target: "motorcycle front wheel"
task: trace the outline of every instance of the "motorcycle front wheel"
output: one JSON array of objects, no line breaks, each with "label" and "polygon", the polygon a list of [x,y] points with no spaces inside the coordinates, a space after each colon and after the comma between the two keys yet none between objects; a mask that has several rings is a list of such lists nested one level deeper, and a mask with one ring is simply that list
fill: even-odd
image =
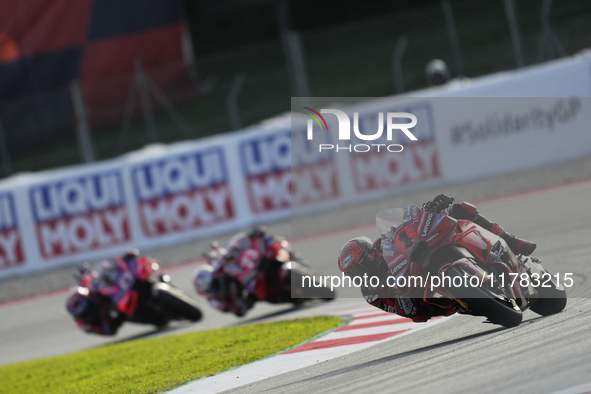
[{"label": "motorcycle front wheel", "polygon": [[[499,298],[498,294],[494,294],[485,288],[475,287],[469,285],[461,287],[453,287],[446,289],[452,294],[467,304],[470,313],[477,316],[486,316],[491,323],[501,325],[508,328],[517,326],[521,323],[523,318],[522,311],[508,300]],[[458,276],[462,278],[460,282],[467,283],[463,279],[466,273],[453,266],[445,273],[452,278],[452,284],[454,277]]]}]

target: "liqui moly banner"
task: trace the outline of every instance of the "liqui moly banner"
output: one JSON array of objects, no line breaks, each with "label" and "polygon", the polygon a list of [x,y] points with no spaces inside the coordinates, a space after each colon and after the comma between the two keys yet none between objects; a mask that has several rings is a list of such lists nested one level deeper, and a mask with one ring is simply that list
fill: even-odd
[{"label": "liqui moly banner", "polygon": [[[291,135],[292,151],[292,187],[291,191],[292,201],[292,207],[297,209],[320,204],[330,204],[339,200],[342,195],[342,188],[340,182],[338,171],[337,158],[335,152],[325,152],[321,154],[314,149],[314,145],[307,139],[307,130],[294,128]],[[319,138],[326,143],[332,142],[329,134],[324,134]]]},{"label": "liqui moly banner", "polygon": [[140,161],[131,165],[130,170],[134,200],[137,207],[137,214],[142,235],[147,239],[157,239],[200,230],[204,231],[217,225],[229,222],[237,218],[226,161],[226,154],[222,145],[201,148],[197,147],[188,151]]},{"label": "liqui moly banner", "polygon": [[0,193],[0,270],[22,266],[25,261],[25,255],[22,240],[21,232],[18,225],[14,202],[14,195],[11,191],[4,193]]},{"label": "liqui moly banner", "polygon": [[250,209],[255,214],[288,210],[291,206],[291,150],[290,129],[273,132],[241,140],[238,144],[242,170],[245,181],[245,187]]},{"label": "liqui moly banner", "polygon": [[[159,246],[241,230],[255,223],[284,219],[305,212],[335,209],[346,204],[361,203],[405,190],[448,182],[455,182],[542,165],[591,153],[591,134],[588,130],[591,119],[591,56],[586,55],[472,81],[465,88],[459,85],[415,93],[414,97],[354,98],[293,98],[291,115],[272,119],[243,131],[206,139],[169,145],[155,145],[110,161],[32,174],[24,174],[0,181],[0,277],[48,269],[64,264],[111,257],[132,247],[147,250]],[[515,98],[528,92],[532,95],[544,93],[545,98]],[[463,96],[470,98],[436,96]]]},{"label": "liqui moly banner", "polygon": [[[389,127],[386,123],[393,125],[413,124],[407,129],[412,131],[413,139],[404,133],[404,129],[392,130],[391,136],[384,132],[369,145],[367,140],[362,140],[356,135],[351,139],[351,143],[355,148],[351,150],[350,159],[350,169],[356,193],[363,194],[381,190],[394,190],[407,186],[433,180],[441,177],[438,151],[435,135],[435,127],[431,105],[426,100],[402,106],[388,106],[360,111],[357,116],[358,120],[356,127],[365,134],[374,134],[378,130],[384,130]],[[410,115],[415,116],[413,122],[409,123]]]},{"label": "liqui moly banner", "polygon": [[130,245],[132,241],[129,213],[126,204],[122,182],[122,174],[120,170],[89,171],[78,175],[65,176],[32,185],[29,189],[29,201],[34,221],[35,236],[41,258],[45,260],[51,260],[71,256],[83,256],[88,253],[124,245]]},{"label": "liqui moly banner", "polygon": [[254,216],[271,217],[288,217],[292,208],[315,204],[338,199],[340,195],[335,157],[333,154],[319,155],[307,141],[305,137],[305,129],[301,128],[297,129],[292,128],[288,119],[281,127],[268,130],[263,133],[256,133],[239,141],[238,146],[241,166],[244,179],[244,185],[248,199],[250,211]]}]

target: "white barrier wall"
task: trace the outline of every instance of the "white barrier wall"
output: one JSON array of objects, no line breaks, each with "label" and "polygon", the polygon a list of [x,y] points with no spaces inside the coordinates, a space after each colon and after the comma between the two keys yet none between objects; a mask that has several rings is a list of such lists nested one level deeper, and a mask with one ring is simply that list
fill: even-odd
[{"label": "white barrier wall", "polygon": [[[376,99],[348,109],[359,113],[360,130],[375,128],[378,112],[409,112],[417,115],[418,123],[412,130],[419,140],[411,144],[405,139],[403,152],[395,154],[373,153],[354,154],[314,153],[302,130],[293,130],[289,114],[265,122],[238,133],[166,146],[154,145],[107,162],[11,177],[0,182],[0,277],[51,269],[60,265],[113,256],[131,247],[150,248],[241,229],[255,223],[289,218],[291,214],[321,209],[333,209],[343,204],[376,198],[414,187],[467,179],[526,168],[574,157],[591,152],[591,99],[591,56],[577,56],[561,61],[415,93],[409,96]],[[526,100],[514,97],[539,97]]]},{"label": "white barrier wall", "polygon": [[591,151],[591,99],[575,97],[565,98],[486,98],[477,100],[466,98],[436,100],[434,108],[438,131],[438,144],[441,157],[442,170],[447,181],[461,181],[483,176],[530,168],[580,156]]}]

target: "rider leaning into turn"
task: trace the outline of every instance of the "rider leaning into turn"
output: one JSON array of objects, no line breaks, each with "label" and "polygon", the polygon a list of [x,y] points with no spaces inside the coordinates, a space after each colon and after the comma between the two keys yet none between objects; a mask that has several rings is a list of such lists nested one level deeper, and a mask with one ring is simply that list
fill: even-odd
[{"label": "rider leaning into turn", "polygon": [[[256,273],[265,273],[274,268],[275,257],[279,248],[283,248],[282,242],[284,238],[270,234],[264,226],[256,226],[249,231],[236,234],[229,242],[225,249],[218,249],[216,245],[216,250],[224,250],[220,255],[209,257],[210,263],[201,266],[194,272],[193,283],[197,293],[208,298],[210,305],[223,312],[232,312],[238,316],[243,316],[254,304],[256,297],[250,293],[259,278]],[[257,270],[244,276],[244,267],[250,264],[256,265]],[[266,280],[273,278],[265,276]]]},{"label": "rider leaning into turn", "polygon": [[[448,316],[456,312],[453,308],[449,306],[449,300],[433,298],[427,303],[420,299],[404,297],[399,294],[389,294],[385,298],[379,288],[361,287],[362,294],[368,303],[387,312],[393,313],[410,318],[415,322],[424,322],[435,316]],[[368,237],[357,237],[349,241],[342,247],[338,257],[338,267],[346,276],[353,277],[366,275],[384,278],[388,276],[388,266],[381,254],[381,247],[382,237],[378,238],[373,244]],[[453,197],[441,194],[421,207],[426,211],[439,213],[444,212],[454,219],[469,220],[504,239],[511,250],[516,254],[527,256],[531,255],[536,247],[534,243],[519,238],[506,232],[503,228],[496,223],[491,222],[479,214],[475,206],[466,202],[453,204]],[[358,259],[348,263],[344,262],[347,256],[351,255],[353,251],[360,251],[362,256]]]},{"label": "rider leaning into turn", "polygon": [[124,315],[117,313],[116,309],[110,299],[86,287],[76,286],[72,291],[67,301],[67,310],[74,318],[77,324],[83,331],[103,335],[115,335],[118,329],[125,320]]},{"label": "rider leaning into turn", "polygon": [[[79,267],[80,275],[79,285],[73,287],[70,291],[66,304],[66,309],[72,316],[79,327],[85,332],[103,335],[115,335],[125,320],[125,315],[118,312],[117,307],[110,298],[100,294],[96,286],[96,280],[99,274],[90,270],[89,266],[86,263]],[[130,250],[122,256],[120,261],[127,263],[128,259],[137,258],[140,252],[136,250]]]}]

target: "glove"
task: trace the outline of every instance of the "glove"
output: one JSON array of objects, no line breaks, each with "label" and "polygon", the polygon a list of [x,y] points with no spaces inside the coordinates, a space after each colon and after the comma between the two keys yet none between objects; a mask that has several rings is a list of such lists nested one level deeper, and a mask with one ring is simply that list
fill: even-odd
[{"label": "glove", "polygon": [[451,204],[453,203],[454,199],[453,197],[444,194],[440,194],[433,199],[433,200],[423,204],[422,209],[429,212],[438,213],[442,212],[445,209]]}]

